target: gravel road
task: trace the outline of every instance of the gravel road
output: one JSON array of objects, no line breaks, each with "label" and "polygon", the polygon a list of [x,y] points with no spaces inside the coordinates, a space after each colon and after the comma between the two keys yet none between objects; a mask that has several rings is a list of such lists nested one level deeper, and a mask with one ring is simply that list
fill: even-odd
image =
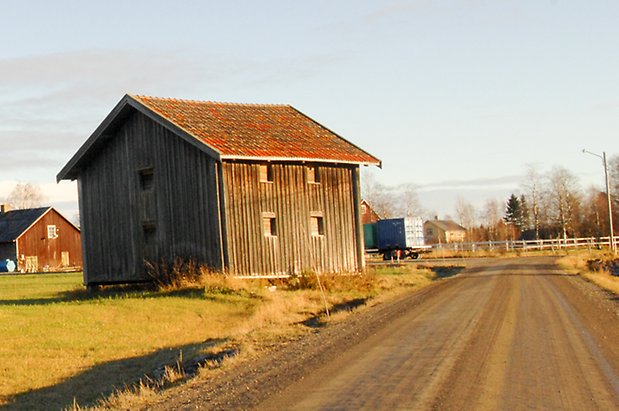
[{"label": "gravel road", "polygon": [[215,378],[171,391],[153,409],[297,409],[301,410],[392,409],[472,409],[479,410],[560,409],[619,410],[619,304],[616,297],[575,276],[564,274],[554,265],[552,258],[540,258],[492,259],[470,263],[461,274],[387,304],[378,305],[351,315],[347,320],[334,324],[290,343],[258,361],[228,370]]}]

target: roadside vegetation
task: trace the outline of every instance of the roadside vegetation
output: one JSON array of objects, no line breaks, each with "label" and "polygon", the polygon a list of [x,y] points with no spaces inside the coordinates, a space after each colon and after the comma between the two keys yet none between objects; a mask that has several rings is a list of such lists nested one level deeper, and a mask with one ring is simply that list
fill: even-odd
[{"label": "roadside vegetation", "polygon": [[585,252],[584,251],[565,256],[558,261],[559,265],[568,272],[575,273],[605,289],[619,295],[619,259],[608,252]]},{"label": "roadside vegetation", "polygon": [[77,409],[95,404],[103,408],[128,408],[142,404],[162,388],[192,378],[200,378],[232,363],[255,356],[279,343],[341,318],[356,307],[390,298],[404,291],[428,285],[438,277],[433,270],[409,266],[369,268],[367,274],[336,276],[308,273],[285,280],[240,280],[197,269],[189,275],[176,276],[174,281],[162,281],[150,289],[130,287],[108,287],[89,295],[81,283],[81,274],[13,275],[0,276],[0,333],[3,343],[0,348],[0,404],[17,409],[58,409]]}]

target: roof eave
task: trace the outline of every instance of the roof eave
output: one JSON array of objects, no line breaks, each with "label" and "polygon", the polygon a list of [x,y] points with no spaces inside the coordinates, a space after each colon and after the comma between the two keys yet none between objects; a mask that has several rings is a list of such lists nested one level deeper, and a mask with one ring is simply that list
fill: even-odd
[{"label": "roof eave", "polygon": [[105,118],[86,141],[78,150],[57,175],[56,178],[57,182],[64,180],[75,180],[79,174],[79,166],[80,162],[90,151],[94,147],[102,142],[101,137],[105,140],[105,132],[114,122],[127,106],[130,97],[126,94]]},{"label": "roof eave", "polygon": [[52,210],[52,207],[46,207],[44,211],[34,220],[33,220],[31,224],[26,228],[16,237],[14,241],[17,241],[29,231],[32,227],[36,225],[38,221],[39,221],[47,214]]},{"label": "roof eave", "polygon": [[338,159],[310,158],[298,157],[254,156],[230,155],[221,155],[221,160],[230,160],[253,161],[262,161],[271,162],[275,161],[280,162],[297,162],[320,163],[345,164],[349,164],[369,166],[373,165],[375,166],[382,167],[381,161],[372,162],[368,161],[361,161]]},{"label": "roof eave", "polygon": [[120,115],[125,112],[129,107],[136,110],[154,121],[159,123],[208,155],[216,160],[220,160],[220,153],[199,139],[176,124],[167,119],[146,106],[131,95],[126,94],[113,109],[57,175],[56,178],[57,182],[64,180],[74,180],[79,176],[80,170],[80,163],[96,146],[103,143],[106,139],[112,137],[105,132],[118,120]]}]

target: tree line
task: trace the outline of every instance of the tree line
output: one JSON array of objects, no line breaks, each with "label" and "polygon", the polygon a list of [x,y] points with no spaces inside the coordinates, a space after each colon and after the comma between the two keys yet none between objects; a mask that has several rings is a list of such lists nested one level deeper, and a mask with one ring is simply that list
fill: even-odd
[{"label": "tree line", "polygon": [[[607,201],[605,190],[594,187],[583,189],[577,177],[565,167],[555,166],[545,173],[532,166],[527,168],[522,182],[505,201],[487,200],[482,207],[477,207],[459,197],[455,205],[455,220],[467,229],[468,241],[526,240],[589,237],[604,237],[609,235],[609,223]],[[410,215],[424,216],[425,212],[420,207],[414,185],[410,184],[389,188],[378,183],[371,175],[364,175],[362,190],[363,195],[382,218],[399,217]],[[614,194],[619,192],[619,156],[614,156],[609,162],[609,170],[611,178],[611,200],[613,208],[613,220],[619,224],[619,195]]]}]

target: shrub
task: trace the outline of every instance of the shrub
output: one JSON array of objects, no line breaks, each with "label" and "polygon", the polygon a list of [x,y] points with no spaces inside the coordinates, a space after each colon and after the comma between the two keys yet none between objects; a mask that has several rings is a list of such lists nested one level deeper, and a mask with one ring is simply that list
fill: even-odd
[{"label": "shrub", "polygon": [[198,284],[202,275],[202,271],[199,265],[193,260],[184,260],[177,257],[171,264],[163,260],[159,263],[155,263],[148,261],[144,262],[147,274],[153,283],[158,289],[163,290],[175,289],[185,287],[188,285]]}]

